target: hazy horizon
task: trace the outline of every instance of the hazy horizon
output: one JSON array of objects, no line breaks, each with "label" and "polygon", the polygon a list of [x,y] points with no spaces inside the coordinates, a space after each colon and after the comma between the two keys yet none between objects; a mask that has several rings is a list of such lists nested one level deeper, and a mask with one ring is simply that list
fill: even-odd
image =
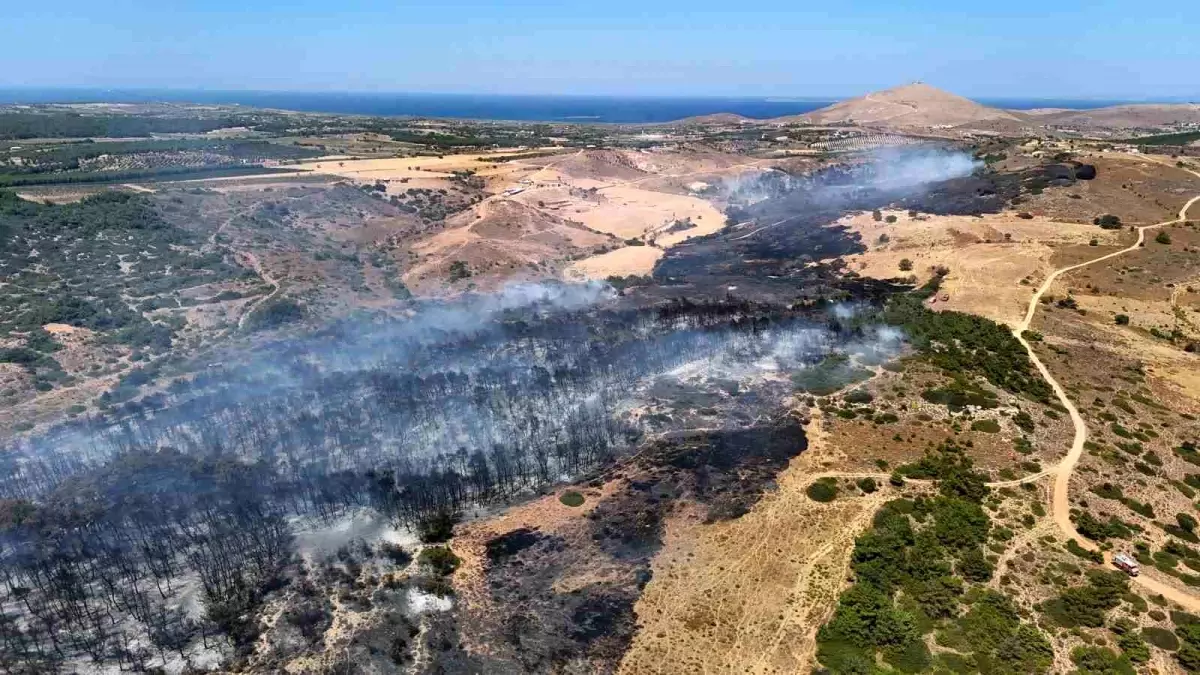
[{"label": "hazy horizon", "polygon": [[720,96],[844,98],[918,79],[971,98],[1127,99],[1200,99],[1200,45],[1174,36],[1189,23],[1188,6],[1177,0],[1153,4],[1065,2],[1052,5],[1024,0],[983,8],[932,0],[901,7],[873,0],[810,9],[772,0],[749,7],[703,0],[686,3],[670,0],[652,6],[621,0],[604,3],[478,3],[465,0],[397,5],[379,0],[348,0],[335,6],[315,1],[243,3],[219,0],[166,3],[132,0],[100,4],[68,0],[14,8],[6,19],[8,34],[0,44],[0,87],[247,90],[253,91],[462,93],[500,95]]},{"label": "hazy horizon", "polygon": [[[376,89],[267,88],[245,87],[218,88],[214,87],[98,86],[85,84],[45,86],[0,84],[0,104],[7,100],[6,95],[19,92],[28,92],[48,95],[54,93],[136,94],[141,95],[163,94],[182,95],[197,93],[213,95],[227,94],[303,95],[326,96],[376,96],[534,98],[594,99],[745,100],[780,102],[828,102],[845,100],[862,96],[873,92],[911,84],[917,80],[882,86],[876,89],[842,94],[803,93],[763,95],[745,95],[713,93],[678,94],[653,92],[625,93],[613,91],[600,91],[589,93],[526,93],[499,91]],[[981,102],[1064,101],[1112,103],[1190,103],[1200,101],[1200,92],[1195,96],[1099,96],[1031,95],[989,95],[967,96],[952,89],[925,82],[931,86]],[[102,102],[122,102],[115,99]]]},{"label": "hazy horizon", "polygon": [[[334,114],[451,119],[500,120],[519,122],[549,122],[655,124],[708,115],[727,113],[760,120],[806,114],[841,100],[833,97],[760,97],[619,95],[563,95],[549,94],[525,95],[401,92],[351,92],[161,89],[33,88],[21,89],[0,89],[0,104],[148,104],[161,103],[181,105],[238,106],[248,109],[273,109],[315,114]],[[977,98],[981,104],[1015,110],[1048,109],[1089,109],[1148,101],[1116,99]]]}]

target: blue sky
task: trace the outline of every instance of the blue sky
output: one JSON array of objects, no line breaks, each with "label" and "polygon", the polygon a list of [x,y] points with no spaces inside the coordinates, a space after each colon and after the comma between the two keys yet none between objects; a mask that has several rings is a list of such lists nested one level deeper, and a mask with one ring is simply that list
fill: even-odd
[{"label": "blue sky", "polygon": [[406,2],[398,0],[50,0],[31,3],[11,0],[0,15],[0,86],[392,91],[566,94],[845,96],[918,79],[972,97],[1200,98],[1200,16],[1193,0],[1002,0],[984,5],[966,0],[827,0],[818,4],[799,0],[718,1],[544,0]]}]

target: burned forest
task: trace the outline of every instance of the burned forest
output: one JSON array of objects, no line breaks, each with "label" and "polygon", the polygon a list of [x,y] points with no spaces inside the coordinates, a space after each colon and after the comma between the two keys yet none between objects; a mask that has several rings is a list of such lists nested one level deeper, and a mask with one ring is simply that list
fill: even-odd
[{"label": "burned forest", "polygon": [[[571,662],[572,649],[611,665],[632,626],[631,610],[659,537],[657,521],[628,520],[630,513],[657,512],[685,495],[706,505],[712,519],[738,518],[804,443],[804,430],[788,412],[794,373],[832,362],[862,372],[902,352],[905,335],[886,321],[882,303],[908,286],[843,276],[836,265],[815,262],[862,249],[857,236],[827,225],[845,212],[896,204],[916,205],[930,193],[954,196],[940,205],[966,214],[998,208],[1007,187],[966,155],[936,148],[800,177],[773,170],[745,183],[730,183],[729,227],[670,249],[649,278],[619,291],[607,284],[530,283],[442,300],[412,301],[403,316],[354,315],[313,331],[273,335],[247,347],[212,349],[196,360],[191,372],[129,401],[14,441],[0,455],[0,671],[23,673],[77,672],[81,668],[113,667],[128,671],[205,669],[248,660],[262,640],[264,608],[279,597],[298,598],[281,617],[296,627],[292,654],[315,648],[330,621],[323,588],[414,564],[424,571],[409,586],[385,585],[371,598],[393,628],[372,647],[370,658],[427,669],[541,672]],[[403,603],[440,603],[449,594],[444,573],[458,565],[449,549],[424,548],[419,558],[389,541],[362,542],[363,553],[327,560],[301,546],[302,535],[366,514],[431,545],[446,540],[457,521],[519,502],[557,485],[588,482],[635,465],[648,472],[637,491],[598,506],[590,525],[601,548],[630,567],[624,586],[549,602],[546,613],[524,615],[529,651],[516,642],[487,664],[454,648],[454,621],[484,632],[477,618],[441,613],[422,628]],[[495,585],[531,584],[539,598],[555,595],[532,563],[513,562],[555,541],[533,533],[490,547]]]}]

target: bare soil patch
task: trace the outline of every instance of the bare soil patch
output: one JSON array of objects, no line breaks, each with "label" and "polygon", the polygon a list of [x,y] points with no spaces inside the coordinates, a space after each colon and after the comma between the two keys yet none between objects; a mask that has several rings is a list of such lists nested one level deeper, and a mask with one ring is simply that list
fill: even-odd
[{"label": "bare soil patch", "polygon": [[[1090,224],[1064,223],[1039,218],[1021,219],[1014,214],[988,215],[983,217],[961,216],[910,215],[901,211],[886,211],[877,222],[870,213],[861,213],[836,222],[858,234],[868,251],[843,258],[847,268],[863,276],[885,279],[913,276],[918,284],[932,279],[935,267],[946,267],[950,271],[933,303],[934,307],[969,312],[1013,325],[1019,322],[1037,285],[1053,268],[1055,251],[1061,247],[1081,246],[1094,252],[1098,249],[1088,245],[1092,238],[1103,244],[1115,243],[1122,233],[1102,230]],[[911,270],[901,269],[904,259],[911,263]],[[888,216],[896,219],[894,223],[887,223]]]},{"label": "bare soil patch", "polygon": [[1026,195],[1016,208],[1034,215],[1067,222],[1088,223],[1095,217],[1106,214],[1116,215],[1127,224],[1152,224],[1174,218],[1181,204],[1194,194],[1195,177],[1183,171],[1148,159],[1125,155],[1082,154],[1076,160],[1096,166],[1097,174],[1093,180],[1080,180],[1068,188],[1046,190],[1039,195]]}]

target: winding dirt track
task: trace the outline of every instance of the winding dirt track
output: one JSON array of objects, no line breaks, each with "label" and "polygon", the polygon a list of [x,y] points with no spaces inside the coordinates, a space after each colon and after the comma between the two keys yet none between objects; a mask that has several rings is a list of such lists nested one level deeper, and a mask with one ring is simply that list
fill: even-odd
[{"label": "winding dirt track", "polygon": [[260,277],[264,281],[274,288],[270,293],[257,299],[246,305],[238,321],[237,326],[239,330],[243,329],[246,321],[256,308],[278,295],[282,289],[282,285],[262,266],[258,258],[253,253],[246,251],[239,251],[234,254],[242,264],[248,264]]},{"label": "winding dirt track", "polygon": [[[1060,269],[1049,275],[1031,298],[1023,321],[1013,329],[1013,334],[1026,350],[1031,360],[1043,377],[1051,386],[1061,404],[1067,409],[1075,429],[1072,445],[1069,452],[1058,465],[1038,476],[1054,474],[1052,497],[1052,517],[1061,531],[1084,548],[1093,551],[1099,549],[1095,543],[1079,535],[1070,519],[1069,492],[1070,477],[1082,453],[1087,436],[1087,428],[1084,420],[1061,386],[1041,361],[1022,333],[1030,327],[1041,298],[1054,282],[1065,273],[1138,250],[1144,242],[1146,230],[1186,221],[1189,209],[1200,200],[1199,194],[1182,207],[1176,219],[1152,225],[1137,227],[1137,240],[1129,247],[1088,261]],[[1192,611],[1200,610],[1200,597],[1173,587],[1157,579],[1145,575],[1132,578],[1133,582],[1153,593],[1157,593]],[[1104,552],[1105,563],[1111,563],[1111,553]],[[1188,171],[1199,178],[1200,173]]]}]

